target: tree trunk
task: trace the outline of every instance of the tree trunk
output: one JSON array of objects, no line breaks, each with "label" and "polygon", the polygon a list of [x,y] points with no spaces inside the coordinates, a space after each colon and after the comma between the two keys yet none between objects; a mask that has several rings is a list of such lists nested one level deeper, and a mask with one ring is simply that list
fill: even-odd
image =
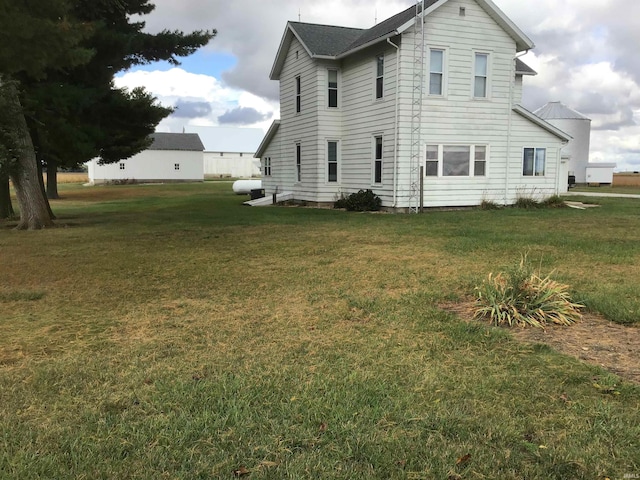
[{"label": "tree trunk", "polygon": [[58,192],[57,186],[57,162],[50,158],[47,162],[47,179],[46,190],[48,199],[60,199]]},{"label": "tree trunk", "polygon": [[36,162],[38,177],[38,179],[42,193],[43,198],[47,208],[49,215],[52,220],[56,219],[55,215],[54,215],[49,202],[43,178],[43,168],[41,160],[36,157]]},{"label": "tree trunk", "polygon": [[[9,174],[15,189],[20,211],[20,220],[16,230],[35,230],[53,226],[53,222],[48,209],[46,200],[41,185],[42,177],[38,178],[38,172],[34,148],[24,115],[20,112],[15,119],[15,127],[18,134],[21,150],[16,169]],[[21,106],[16,87],[11,85],[9,93],[11,101],[15,103],[16,107]]]},{"label": "tree trunk", "polygon": [[15,214],[12,204],[10,194],[9,181],[9,177],[4,175],[0,174],[0,219],[10,219],[14,218]]}]

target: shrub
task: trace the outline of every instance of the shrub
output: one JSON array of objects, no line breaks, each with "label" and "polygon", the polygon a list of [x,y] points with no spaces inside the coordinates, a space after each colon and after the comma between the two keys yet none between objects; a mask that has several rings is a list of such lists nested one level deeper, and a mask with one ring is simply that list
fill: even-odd
[{"label": "shrub", "polygon": [[529,209],[535,209],[540,208],[541,204],[535,198],[526,196],[518,196],[514,204],[514,206],[518,208]]},{"label": "shrub", "polygon": [[563,198],[558,195],[554,195],[545,199],[542,203],[543,206],[550,208],[562,208],[566,207],[566,205]]},{"label": "shrub", "polygon": [[549,275],[543,276],[528,264],[526,254],[517,266],[504,273],[490,274],[480,287],[476,287],[477,302],[479,306],[475,311],[474,318],[488,317],[495,325],[505,325],[533,326],[543,328],[550,323],[561,325],[569,325],[580,320],[582,316],[580,312],[583,305],[573,302],[568,291],[569,287],[554,280]]},{"label": "shrub", "polygon": [[501,208],[499,204],[491,200],[489,200],[483,199],[480,205],[480,209],[485,210],[496,210]]},{"label": "shrub", "polygon": [[366,190],[360,190],[357,192],[341,198],[334,203],[334,208],[344,208],[349,211],[376,211],[380,210],[381,204],[381,200],[372,190],[368,189]]}]

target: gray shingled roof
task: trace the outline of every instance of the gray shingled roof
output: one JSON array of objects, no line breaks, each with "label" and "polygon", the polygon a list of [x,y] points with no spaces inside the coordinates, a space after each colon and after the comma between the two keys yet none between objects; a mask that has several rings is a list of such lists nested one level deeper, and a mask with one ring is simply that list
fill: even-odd
[{"label": "gray shingled roof", "polygon": [[[289,24],[299,36],[302,41],[307,47],[312,55],[321,56],[337,56],[392,34],[400,27],[415,17],[416,11],[415,5],[368,29],[364,29],[295,22],[289,22]],[[439,0],[425,0],[425,8],[430,7]]]},{"label": "gray shingled roof", "polygon": [[152,143],[148,150],[167,150],[190,151],[204,151],[204,147],[198,135],[194,133],[168,133],[156,132],[150,136],[152,139]]},{"label": "gray shingled roof", "polygon": [[527,75],[537,75],[537,72],[530,67],[521,60],[518,58],[516,58],[516,73]]},{"label": "gray shingled roof", "polygon": [[[414,5],[367,30],[356,40],[345,48],[341,53],[352,50],[369,43],[379,38],[382,38],[394,32],[400,27],[415,17],[416,13],[416,5]],[[425,10],[434,4],[439,0],[424,0]],[[420,6],[418,6],[418,12],[420,12]]]},{"label": "gray shingled roof", "polygon": [[295,22],[289,22],[290,25],[310,51],[312,55],[329,56],[335,56],[343,52],[345,48],[362,35],[363,29],[314,24]]}]

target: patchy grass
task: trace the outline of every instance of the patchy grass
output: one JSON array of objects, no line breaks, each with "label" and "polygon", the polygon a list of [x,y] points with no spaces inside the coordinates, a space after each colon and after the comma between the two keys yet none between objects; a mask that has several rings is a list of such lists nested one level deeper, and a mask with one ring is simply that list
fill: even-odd
[{"label": "patchy grass", "polygon": [[0,478],[230,478],[247,471],[247,478],[501,478],[617,478],[640,471],[639,387],[542,346],[518,344],[502,329],[466,323],[437,307],[440,302],[465,297],[485,274],[517,261],[524,250],[544,270],[555,270],[560,281],[573,286],[575,299],[614,318],[624,309],[627,324],[640,321],[640,301],[635,294],[639,270],[637,200],[599,199],[601,209],[483,210],[432,212],[422,215],[354,215],[328,209],[244,207],[227,182],[205,184],[94,187],[63,185],[64,199],[52,202],[62,227],[34,233],[0,229],[0,261],[3,266],[0,294]]}]

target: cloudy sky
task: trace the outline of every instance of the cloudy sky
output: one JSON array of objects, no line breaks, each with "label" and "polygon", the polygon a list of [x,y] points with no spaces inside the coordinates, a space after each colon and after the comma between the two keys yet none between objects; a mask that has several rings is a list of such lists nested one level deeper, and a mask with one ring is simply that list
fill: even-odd
[{"label": "cloudy sky", "polygon": [[[216,28],[218,35],[210,44],[175,68],[165,64],[153,64],[118,75],[117,86],[144,86],[164,104],[177,107],[176,112],[159,125],[161,131],[181,131],[184,125],[234,125],[267,129],[273,119],[279,118],[278,84],[268,78],[287,20],[367,28],[414,4],[415,0],[246,0],[242,2],[217,0],[155,0],[156,10],[145,18],[148,32],[156,32],[166,28],[187,31]],[[536,49],[522,59],[539,73],[536,77],[525,77],[523,105],[533,111],[549,101],[561,101],[592,119],[590,161],[617,162],[617,171],[640,170],[640,55],[637,50],[640,43],[640,0],[493,0],[536,44]]]}]

